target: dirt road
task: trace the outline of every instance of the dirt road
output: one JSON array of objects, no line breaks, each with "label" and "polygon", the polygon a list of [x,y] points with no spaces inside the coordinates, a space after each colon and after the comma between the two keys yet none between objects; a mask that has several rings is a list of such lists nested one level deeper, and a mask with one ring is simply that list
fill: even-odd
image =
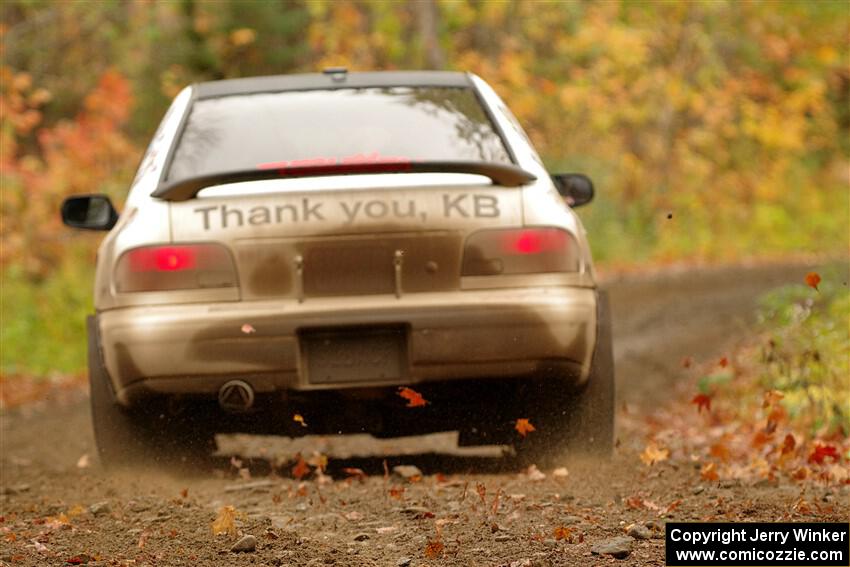
[{"label": "dirt road", "polygon": [[[827,512],[792,507],[802,496],[799,485],[769,483],[703,482],[695,467],[673,462],[663,467],[643,467],[634,452],[641,432],[620,430],[620,448],[610,464],[569,462],[566,470],[527,471],[486,451],[457,451],[451,434],[380,442],[362,438],[305,438],[295,445],[268,439],[221,439],[221,449],[241,452],[242,462],[222,460],[214,469],[185,474],[139,471],[108,476],[98,465],[84,395],[50,400],[2,415],[2,493],[0,497],[0,565],[335,565],[339,566],[402,565],[560,566],[601,564],[663,565],[663,521],[707,519],[749,521],[797,520],[846,521],[850,513],[847,489],[807,488],[806,501],[832,503]],[[684,356],[707,361],[748,336],[757,296],[771,286],[801,282],[807,268],[762,267],[673,272],[608,281],[614,315],[619,404],[646,415],[669,401]],[[290,456],[297,450],[329,454],[328,476],[309,475],[302,481],[274,474],[269,459],[248,459],[245,455]],[[213,537],[210,526],[221,508],[230,505],[235,508],[237,535]],[[627,533],[635,536],[619,543],[629,549],[624,560],[593,553],[594,546]],[[383,470],[385,461],[390,472],[395,465],[417,465],[423,476],[410,481]],[[230,549],[242,535],[254,536],[254,551],[235,552]],[[347,474],[344,467],[363,469],[365,476]],[[635,496],[654,505],[634,506]]]}]

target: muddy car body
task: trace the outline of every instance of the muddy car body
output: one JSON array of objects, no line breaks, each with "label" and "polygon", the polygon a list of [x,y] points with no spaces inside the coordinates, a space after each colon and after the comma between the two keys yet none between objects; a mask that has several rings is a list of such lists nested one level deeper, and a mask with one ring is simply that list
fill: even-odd
[{"label": "muddy car body", "polygon": [[[102,458],[117,462],[151,448],[160,456],[168,446],[182,449],[221,430],[303,433],[366,432],[386,436],[459,429],[461,443],[511,442],[516,418],[529,418],[539,428],[520,448],[564,447],[608,451],[612,437],[613,381],[606,298],[597,289],[586,234],[572,208],[591,199],[593,185],[580,174],[550,175],[506,106],[482,79],[466,73],[420,72],[355,73],[335,72],[220,81],[189,86],[173,102],[143,159],[120,217],[103,195],[73,196],[62,205],[65,223],[81,228],[110,229],[99,250],[95,286],[95,314],[89,320],[89,358],[95,431]],[[407,409],[398,388],[413,387],[430,403]],[[295,412],[307,418],[309,431],[291,419]]]}]

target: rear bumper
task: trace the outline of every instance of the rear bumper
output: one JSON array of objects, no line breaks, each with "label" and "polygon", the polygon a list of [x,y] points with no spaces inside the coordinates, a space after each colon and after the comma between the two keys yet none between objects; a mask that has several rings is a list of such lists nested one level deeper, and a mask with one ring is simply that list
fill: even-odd
[{"label": "rear bumper", "polygon": [[[463,291],[434,294],[410,294],[400,298],[392,296],[364,296],[353,304],[349,298],[326,298],[305,301],[283,300],[120,308],[98,313],[97,326],[102,357],[119,402],[127,405],[143,394],[215,394],[226,381],[238,378],[248,382],[257,392],[296,391],[379,387],[461,379],[553,376],[578,386],[587,378],[596,335],[596,290],[576,287],[542,287],[536,288]],[[363,326],[404,328],[404,378],[394,381],[348,381],[330,384],[310,382],[301,338],[305,329],[354,328]]]}]

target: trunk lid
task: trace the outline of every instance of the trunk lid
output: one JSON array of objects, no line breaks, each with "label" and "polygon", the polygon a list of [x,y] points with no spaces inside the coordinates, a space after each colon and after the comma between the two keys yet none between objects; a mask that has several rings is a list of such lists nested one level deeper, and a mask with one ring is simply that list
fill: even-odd
[{"label": "trunk lid", "polygon": [[228,244],[236,261],[243,300],[276,297],[313,297],[441,291],[459,288],[464,236],[479,228],[522,226],[521,189],[462,184],[407,187],[389,186],[385,175],[368,186],[351,187],[353,180],[337,181],[328,189],[304,189],[305,179],[291,189],[292,182],[268,182],[274,192],[207,196],[171,204],[172,237],[175,243],[216,241]]}]

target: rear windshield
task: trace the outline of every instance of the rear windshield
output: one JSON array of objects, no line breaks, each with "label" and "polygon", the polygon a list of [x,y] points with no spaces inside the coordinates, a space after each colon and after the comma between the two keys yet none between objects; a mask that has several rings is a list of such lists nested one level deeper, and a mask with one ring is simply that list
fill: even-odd
[{"label": "rear windshield", "polygon": [[171,181],[209,174],[257,168],[271,164],[311,164],[316,161],[371,160],[409,160],[444,161],[467,160],[512,163],[504,144],[472,91],[468,88],[394,87],[390,88],[353,88],[240,95],[198,100],[194,103],[175,152],[167,177]]}]

